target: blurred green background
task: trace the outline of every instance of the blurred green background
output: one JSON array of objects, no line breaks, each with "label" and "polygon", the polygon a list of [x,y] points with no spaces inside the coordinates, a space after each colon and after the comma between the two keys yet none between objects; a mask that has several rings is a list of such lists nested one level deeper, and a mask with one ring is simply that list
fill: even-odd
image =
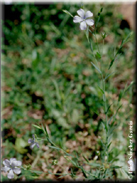
[{"label": "blurred green background", "polygon": [[[65,4],[61,3],[53,4],[17,4],[4,6],[3,32],[2,55],[2,130],[3,135],[2,150],[3,159],[8,158],[15,157],[26,165],[33,164],[33,168],[37,170],[43,171],[43,174],[34,178],[41,179],[57,179],[57,176],[47,175],[47,169],[55,173],[64,171],[66,167],[69,173],[71,165],[68,164],[59,153],[47,148],[46,144],[41,141],[42,149],[40,152],[37,148],[31,150],[27,141],[35,133],[41,138],[45,137],[42,131],[33,127],[32,124],[40,125],[42,123],[46,125],[54,143],[70,152],[78,151],[79,155],[84,154],[89,160],[93,160],[97,156],[97,161],[101,161],[97,153],[102,149],[101,145],[99,141],[102,135],[102,127],[99,122],[104,118],[103,109],[102,93],[97,86],[101,83],[99,75],[90,62],[94,61],[90,49],[83,31],[79,30],[79,24],[74,24],[73,19],[62,11],[63,9],[70,11],[72,15],[77,15],[76,11],[81,8],[81,4]],[[128,22],[122,25],[123,15],[117,10],[122,4],[84,4],[84,7],[92,12],[94,21],[97,21],[97,15],[101,7],[103,8],[97,28],[97,36],[99,49],[105,53],[101,59],[96,56],[102,66],[105,73],[111,60],[113,59],[114,54],[121,42],[131,30]],[[132,37],[123,47],[120,54],[111,71],[115,72],[114,76],[107,79],[106,90],[109,104],[116,101],[121,90],[134,79],[134,46]],[[115,132],[113,146],[114,144],[116,153],[122,154],[118,161],[124,160],[127,156],[128,146],[127,136],[128,122],[134,119],[133,94],[132,87],[126,94],[122,100],[123,107],[120,110],[116,119],[119,125],[119,129]],[[110,118],[116,109],[116,102],[113,103],[108,114]],[[95,38],[91,35],[94,53],[98,52]],[[101,33],[106,32],[107,36],[103,45]],[[116,178],[124,178],[124,175],[116,172]],[[52,163],[54,159],[58,159],[58,165],[53,165]],[[73,171],[81,178],[81,175],[78,169]],[[37,155],[38,161],[34,162]],[[69,176],[65,179],[72,180]],[[8,178],[2,177],[5,181]]]}]

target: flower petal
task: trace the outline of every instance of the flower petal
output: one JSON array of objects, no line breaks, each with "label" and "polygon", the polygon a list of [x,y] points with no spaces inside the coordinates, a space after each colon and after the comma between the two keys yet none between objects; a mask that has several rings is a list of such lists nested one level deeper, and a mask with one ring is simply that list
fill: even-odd
[{"label": "flower petal", "polygon": [[22,164],[22,162],[20,161],[16,161],[16,166],[21,166]]},{"label": "flower petal", "polygon": [[85,15],[85,11],[83,9],[79,9],[77,12],[79,16],[83,19],[84,19]]},{"label": "flower petal", "polygon": [[36,141],[36,145],[39,149],[39,145]]},{"label": "flower petal", "polygon": [[14,178],[14,175],[13,170],[10,170],[7,177],[10,179]]},{"label": "flower petal", "polygon": [[16,159],[17,158],[10,158],[11,167],[12,166],[14,167],[17,166],[18,162]]},{"label": "flower petal", "polygon": [[28,143],[34,143],[34,140],[32,139],[28,139]]},{"label": "flower petal", "polygon": [[21,169],[19,168],[14,168],[13,170],[15,174],[20,174],[21,173]]},{"label": "flower petal", "polygon": [[86,21],[84,21],[80,23],[80,28],[81,30],[85,30],[87,28]]},{"label": "flower petal", "polygon": [[6,158],[3,162],[4,165],[9,167],[10,165],[10,161],[7,159]]},{"label": "flower petal", "polygon": [[90,19],[88,19],[87,18],[86,23],[90,26],[94,25],[94,20]]},{"label": "flower petal", "polygon": [[10,163],[12,163],[18,160],[15,159],[17,158],[10,158]]},{"label": "flower petal", "polygon": [[1,170],[5,172],[9,171],[11,169],[9,167],[5,166],[6,167],[2,167]]},{"label": "flower petal", "polygon": [[78,23],[84,20],[82,18],[78,16],[74,16],[73,21],[74,23]]},{"label": "flower petal", "polygon": [[87,11],[85,15],[85,18],[88,18],[93,16],[93,13],[89,11]]},{"label": "flower petal", "polygon": [[34,143],[32,144],[31,144],[30,148],[33,149],[36,144]]}]

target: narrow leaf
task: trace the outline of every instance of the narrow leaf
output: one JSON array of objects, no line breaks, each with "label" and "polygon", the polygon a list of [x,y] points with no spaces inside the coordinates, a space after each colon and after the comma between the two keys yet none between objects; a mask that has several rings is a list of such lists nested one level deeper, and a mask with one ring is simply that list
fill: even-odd
[{"label": "narrow leaf", "polygon": [[113,74],[115,72],[111,72],[113,73],[108,74],[105,78],[104,80],[105,80]]},{"label": "narrow leaf", "polygon": [[95,35],[89,28],[89,32],[92,33],[92,34],[95,38]]},{"label": "narrow leaf", "polygon": [[116,117],[117,114],[119,110],[122,106],[122,104],[117,108],[116,113],[114,117]]},{"label": "narrow leaf", "polygon": [[44,172],[42,171],[31,170],[31,172],[33,172],[37,174],[40,174]]},{"label": "narrow leaf", "polygon": [[73,164],[73,165],[77,167],[76,161],[75,163],[73,160],[71,160],[69,161]]},{"label": "narrow leaf", "polygon": [[67,10],[63,10],[63,12],[71,16],[72,17],[74,16],[68,11]]},{"label": "narrow leaf", "polygon": [[110,64],[108,69],[110,69],[113,64],[115,60],[117,55],[120,53],[123,46],[127,41],[129,37],[134,33],[132,32],[130,32],[124,40],[122,40],[121,44],[117,52],[114,57],[114,60],[113,58]]},{"label": "narrow leaf", "polygon": [[60,150],[60,148],[53,146],[48,145],[48,147],[58,150]]},{"label": "narrow leaf", "polygon": [[131,32],[130,32],[124,40],[123,39],[122,45],[127,42],[128,38],[133,35],[133,31]]},{"label": "narrow leaf", "polygon": [[108,69],[110,69],[113,64],[115,60],[115,58],[113,59],[112,60],[110,64]]},{"label": "narrow leaf", "polygon": [[32,124],[34,127],[42,130],[43,129],[39,126]]},{"label": "narrow leaf", "polygon": [[89,163],[89,161],[83,154],[83,158]]},{"label": "narrow leaf", "polygon": [[98,88],[100,89],[103,94],[104,94],[104,90],[102,89],[97,85]]},{"label": "narrow leaf", "polygon": [[43,124],[42,123],[42,128],[44,132],[47,136],[49,139],[49,137],[46,127],[44,128]]},{"label": "narrow leaf", "polygon": [[60,176],[57,178],[61,178],[69,174],[65,174]]},{"label": "narrow leaf", "polygon": [[107,146],[108,150],[112,142],[110,142]]},{"label": "narrow leaf", "polygon": [[122,166],[111,166],[111,168],[116,168],[114,169],[122,168]]},{"label": "narrow leaf", "polygon": [[94,167],[100,167],[101,165],[97,163],[91,162],[93,163],[87,163],[90,165]]},{"label": "narrow leaf", "polygon": [[74,156],[65,152],[64,152],[66,156],[69,156],[74,157]]},{"label": "narrow leaf", "polygon": [[122,103],[117,109],[115,115],[113,114],[110,118],[108,122],[109,125],[110,123],[114,116],[114,118],[115,118],[118,112],[118,110],[122,107]]},{"label": "narrow leaf", "polygon": [[93,63],[92,61],[91,64],[95,67],[97,71],[101,74],[101,72],[99,68],[94,64]]},{"label": "narrow leaf", "polygon": [[134,83],[134,82],[133,80],[125,90],[125,93]]},{"label": "narrow leaf", "polygon": [[88,178],[84,169],[82,167],[81,170],[85,178]]},{"label": "narrow leaf", "polygon": [[100,10],[101,13],[103,10],[103,6]]},{"label": "narrow leaf", "polygon": [[113,103],[109,105],[106,112],[104,113],[107,114],[110,108]]}]

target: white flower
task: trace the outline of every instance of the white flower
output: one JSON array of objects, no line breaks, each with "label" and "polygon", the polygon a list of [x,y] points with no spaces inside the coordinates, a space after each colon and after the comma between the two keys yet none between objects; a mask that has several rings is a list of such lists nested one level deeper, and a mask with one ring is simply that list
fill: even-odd
[{"label": "white flower", "polygon": [[31,149],[36,145],[39,149],[39,145],[36,141],[35,143],[35,137],[36,136],[32,135],[33,139],[29,139],[28,142],[30,145],[31,143],[30,147]]},{"label": "white flower", "polygon": [[73,21],[75,23],[80,23],[80,28],[81,30],[85,30],[87,27],[87,25],[91,26],[94,25],[94,20],[88,18],[93,16],[93,13],[89,11],[85,12],[83,9],[79,9],[77,12],[79,16],[75,15],[77,16],[74,16]]},{"label": "white flower", "polygon": [[6,159],[3,161],[4,168],[3,166],[1,170],[5,172],[9,172],[8,173],[7,177],[10,179],[14,178],[14,172],[16,174],[20,174],[21,173],[21,169],[17,167],[22,165],[22,162],[21,161],[17,161],[16,158],[10,158],[10,160]]}]

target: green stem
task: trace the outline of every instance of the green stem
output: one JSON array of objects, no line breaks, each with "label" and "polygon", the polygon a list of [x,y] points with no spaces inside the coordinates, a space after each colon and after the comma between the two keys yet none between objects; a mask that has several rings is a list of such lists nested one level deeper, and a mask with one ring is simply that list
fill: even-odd
[{"label": "green stem", "polygon": [[95,36],[97,47],[97,48],[100,54],[100,50],[98,45],[98,41],[96,35],[96,28],[95,31]]},{"label": "green stem", "polygon": [[108,116],[106,112],[107,110],[107,105],[105,91],[106,91],[105,86],[105,79],[104,81],[102,73],[101,71],[102,82],[102,86],[104,93],[104,99],[106,99],[102,101],[104,101],[104,107],[105,117],[106,121],[105,119],[106,126],[107,128],[105,128],[106,134],[106,144],[104,150],[107,157],[107,161],[108,160],[108,127],[109,129],[108,122]]},{"label": "green stem", "polygon": [[[107,158],[108,156],[108,147],[107,149],[108,146],[108,126],[109,128],[108,123],[108,116],[106,112],[107,110],[107,104],[105,92],[106,88],[105,90],[105,79],[103,77],[102,70],[101,72],[102,84],[102,88],[104,92],[104,100],[105,98],[104,103],[104,108],[105,116],[106,120],[105,118],[106,124],[106,126],[107,128],[105,128],[106,132],[106,145],[104,151],[106,152]],[[100,54],[99,46],[98,48],[98,43],[96,35],[96,28],[95,31],[95,36],[97,47],[97,48]],[[93,53],[92,53],[95,59],[97,64],[101,71],[101,66],[100,68],[98,61]],[[84,33],[86,33],[86,37],[88,41],[88,42],[90,45],[89,38],[87,35],[88,31],[86,32]],[[103,43],[104,45],[104,41],[103,39]]]},{"label": "green stem", "polygon": [[[89,44],[91,44],[89,40],[89,27],[85,32],[86,37]],[[97,64],[98,68],[100,68],[98,61],[95,56],[94,53],[92,53],[94,57]]]}]

